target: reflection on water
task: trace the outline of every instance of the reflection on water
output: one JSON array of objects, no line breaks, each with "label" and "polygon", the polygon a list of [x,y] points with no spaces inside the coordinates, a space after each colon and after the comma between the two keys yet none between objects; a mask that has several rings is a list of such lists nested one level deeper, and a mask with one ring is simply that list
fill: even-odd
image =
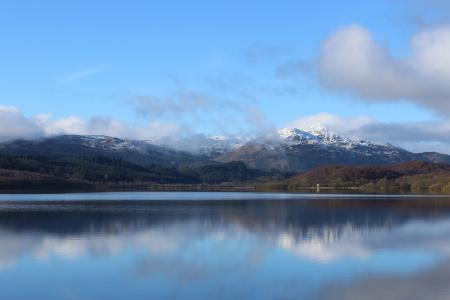
[{"label": "reflection on water", "polygon": [[110,201],[54,202],[0,201],[0,288],[2,299],[265,299],[450,299],[450,199],[414,198],[335,199],[327,198],[318,200],[309,197],[305,199],[274,200],[196,201]]}]

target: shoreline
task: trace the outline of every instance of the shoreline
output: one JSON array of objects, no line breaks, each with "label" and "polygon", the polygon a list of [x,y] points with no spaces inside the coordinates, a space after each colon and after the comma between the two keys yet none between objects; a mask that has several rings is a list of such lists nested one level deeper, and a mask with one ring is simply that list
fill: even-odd
[{"label": "shoreline", "polygon": [[5,188],[0,189],[0,195],[29,194],[72,194],[101,193],[129,193],[152,192],[203,192],[234,193],[239,192],[246,193],[272,193],[295,194],[326,195],[330,194],[337,195],[365,195],[412,196],[450,196],[450,193],[435,191],[429,189],[413,190],[406,191],[400,190],[368,190],[357,187],[319,187],[285,188],[272,188],[264,186],[254,185],[150,185],[148,186],[103,186],[84,189],[85,188],[51,189],[37,189],[29,188],[21,189],[13,188],[9,189]]}]

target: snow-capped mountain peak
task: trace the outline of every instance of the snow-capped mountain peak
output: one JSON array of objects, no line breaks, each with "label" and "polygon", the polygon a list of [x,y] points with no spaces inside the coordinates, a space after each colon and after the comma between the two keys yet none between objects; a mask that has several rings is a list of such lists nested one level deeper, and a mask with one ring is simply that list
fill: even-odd
[{"label": "snow-capped mountain peak", "polygon": [[271,133],[266,136],[255,137],[192,136],[184,139],[176,137],[167,141],[161,140],[156,143],[148,140],[142,141],[103,136],[93,136],[65,135],[33,140],[20,140],[0,143],[0,152],[6,155],[58,155],[68,156],[73,155],[103,155],[107,157],[118,157],[134,163],[155,164],[171,166],[180,166],[186,164],[200,164],[213,161],[225,163],[235,161],[241,161],[247,164],[249,168],[268,170],[278,169],[293,172],[305,171],[323,165],[356,165],[385,164],[417,160],[449,163],[450,156],[436,153],[415,153],[387,144],[381,144],[373,143],[363,139],[350,138],[331,133],[326,129],[307,131],[295,128],[285,128]]},{"label": "snow-capped mountain peak", "polygon": [[281,139],[284,140],[292,142],[313,141],[318,141],[318,138],[314,135],[308,132],[295,128],[285,128],[278,130],[278,134]]},{"label": "snow-capped mountain peak", "polygon": [[[349,137],[343,136],[324,126],[312,126],[310,127],[305,127],[301,129],[295,128],[284,128],[279,130],[278,134],[280,138],[284,143],[293,144],[317,144],[330,147],[336,147],[353,148],[359,146],[381,145],[379,144],[373,143],[363,138],[357,137]],[[382,146],[390,146],[384,144]]]}]

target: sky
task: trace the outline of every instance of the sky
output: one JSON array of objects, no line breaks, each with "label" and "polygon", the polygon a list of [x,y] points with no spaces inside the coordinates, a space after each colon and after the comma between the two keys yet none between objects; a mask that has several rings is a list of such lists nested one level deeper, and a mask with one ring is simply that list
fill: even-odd
[{"label": "sky", "polygon": [[215,135],[259,135],[283,127],[302,127],[323,125],[338,133],[365,137],[374,141],[389,142],[415,152],[428,151],[450,152],[450,1],[442,0],[312,1],[264,0],[190,1],[111,1],[1,0],[0,8],[0,141],[63,134],[101,134],[136,139],[157,139],[164,136]]}]

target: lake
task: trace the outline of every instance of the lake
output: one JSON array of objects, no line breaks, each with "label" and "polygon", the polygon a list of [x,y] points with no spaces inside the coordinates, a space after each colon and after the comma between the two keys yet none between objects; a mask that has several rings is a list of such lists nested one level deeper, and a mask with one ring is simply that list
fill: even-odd
[{"label": "lake", "polygon": [[243,193],[156,192],[152,193],[106,193],[37,195],[31,194],[0,195],[0,299],[92,300],[137,299],[439,299],[450,299],[450,198],[427,196],[392,196]]}]

